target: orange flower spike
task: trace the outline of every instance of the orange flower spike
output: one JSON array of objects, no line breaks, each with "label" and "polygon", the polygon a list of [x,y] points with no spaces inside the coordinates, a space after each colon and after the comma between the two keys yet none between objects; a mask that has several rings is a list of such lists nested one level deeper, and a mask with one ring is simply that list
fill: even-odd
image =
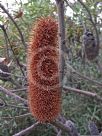
[{"label": "orange flower spike", "polygon": [[42,18],[37,21],[32,31],[28,48],[28,58],[27,56],[28,61],[27,65],[28,69],[28,75],[29,89],[28,94],[29,106],[33,116],[38,120],[41,122],[50,122],[55,119],[59,115],[61,104],[61,94],[59,82],[59,67],[58,69],[59,57],[58,46],[57,41],[58,41],[57,37],[58,31],[58,26],[55,20],[49,17],[45,18]]}]

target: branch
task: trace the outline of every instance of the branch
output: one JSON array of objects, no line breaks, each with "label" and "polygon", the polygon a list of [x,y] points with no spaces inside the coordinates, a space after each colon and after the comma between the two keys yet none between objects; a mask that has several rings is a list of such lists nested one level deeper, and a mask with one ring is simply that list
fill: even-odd
[{"label": "branch", "polygon": [[5,8],[0,2],[0,7],[8,16],[14,24],[17,29],[20,35],[21,39],[21,40],[26,50],[26,44],[22,33],[20,29],[15,21],[11,15],[9,14],[7,9],[5,9]]},{"label": "branch", "polygon": [[5,29],[4,25],[1,25],[0,23],[0,28],[1,28],[4,34],[5,41],[6,49],[7,58],[10,59],[9,56],[9,50],[8,45],[8,41],[6,37]]},{"label": "branch", "polygon": [[91,79],[88,77],[82,75],[78,72],[70,65],[69,66],[68,62],[66,62],[68,72],[69,71],[71,72],[69,73],[74,73],[80,77],[81,78],[87,80],[92,83],[96,84],[98,87],[102,87],[102,83],[96,81]]},{"label": "branch", "polygon": [[27,89],[27,87],[18,89],[13,90],[9,90],[14,93],[15,92],[20,92],[18,91],[22,92],[20,91],[26,91]]},{"label": "branch", "polygon": [[59,67],[60,65],[60,82],[62,88],[63,84],[62,81],[63,83],[64,72],[65,62],[63,57],[63,53],[61,52],[66,52],[65,43],[65,28],[64,13],[64,1],[62,0],[56,0],[56,3],[58,11],[58,20],[59,34],[59,38],[58,36],[59,40],[59,47],[60,57],[59,58],[60,62]]},{"label": "branch", "polygon": [[70,130],[71,136],[79,136],[77,129],[75,125],[71,120],[67,120],[65,124],[66,126],[70,128]]},{"label": "branch", "polygon": [[[67,127],[69,128],[71,136],[79,136],[79,134],[76,127],[75,123],[70,120],[66,120],[66,118],[64,116],[60,115],[59,114],[58,120],[62,123]],[[61,129],[61,131],[62,131],[62,130]],[[60,131],[59,130],[59,132],[60,132]]]},{"label": "branch", "polygon": [[33,130],[41,123],[37,122],[36,123],[29,127],[23,130],[18,133],[17,133],[12,136],[22,136],[27,135]]},{"label": "branch", "polygon": [[23,104],[27,105],[27,100],[26,100],[23,98],[22,98],[14,93],[13,93],[6,89],[1,86],[0,87],[0,91],[1,91],[8,95],[13,97],[14,98],[19,102],[19,101],[25,103]]},{"label": "branch", "polygon": [[51,122],[51,124],[60,129],[68,133],[69,135],[70,136],[71,136],[70,128],[65,125],[61,122],[57,120],[58,121]]},{"label": "branch", "polygon": [[19,67],[23,75],[24,77],[25,75],[23,71],[22,67],[19,61],[19,60],[15,54],[14,49],[13,51],[12,46],[9,38],[5,28],[4,25],[2,27],[0,26],[2,29],[3,30],[6,41],[9,43],[10,47],[15,59],[17,64]]},{"label": "branch", "polygon": [[56,136],[61,136],[62,130],[53,125],[52,126],[54,130],[57,134]]},{"label": "branch", "polygon": [[24,118],[31,115],[31,113],[27,113],[22,115],[11,117],[4,117],[4,116],[0,118],[3,119],[13,119]]},{"label": "branch", "polygon": [[76,71],[75,73],[82,78],[91,82],[95,84],[99,87],[102,87],[102,83],[98,82],[87,77],[82,75]]},{"label": "branch", "polygon": [[63,0],[66,2],[66,6],[70,7],[72,10],[73,12],[75,7],[74,8],[72,3],[72,5],[68,3],[70,2],[66,0]]},{"label": "branch", "polygon": [[[16,75],[11,73],[5,72],[0,70],[0,74],[6,74],[12,76],[14,76],[18,78],[23,78],[23,76]],[[0,76],[0,78],[1,78],[1,77]]]},{"label": "branch", "polygon": [[[0,76],[0,79],[4,81],[5,81],[5,80],[10,82],[14,84],[16,87],[20,87],[20,84],[18,83],[14,80],[13,81],[12,74],[14,77],[15,75],[14,74],[6,72],[4,72],[1,70],[0,69],[0,74],[3,74],[5,76]],[[16,76],[17,77],[23,78],[20,76]],[[6,74],[8,77],[5,77]]]},{"label": "branch", "polygon": [[0,108],[1,108],[5,107],[6,103],[4,99],[5,98],[0,98]]},{"label": "branch", "polygon": [[78,0],[80,3],[86,10],[89,16],[89,18],[94,28],[96,34],[97,46],[99,46],[99,35],[95,24],[92,18],[90,11],[87,7],[82,1],[83,0]]},{"label": "branch", "polygon": [[15,108],[28,109],[28,107],[20,106],[15,105],[11,104],[8,104],[8,102],[6,102],[4,98],[0,98],[0,108],[12,107]]},{"label": "branch", "polygon": [[11,104],[8,104],[6,103],[5,107],[2,108],[16,108],[23,109],[27,109],[28,111],[28,107],[26,106],[19,106]]},{"label": "branch", "polygon": [[65,93],[72,92],[78,93],[80,95],[81,94],[92,98],[98,101],[98,102],[102,102],[102,98],[98,95],[96,93],[92,93],[88,91],[84,91],[79,89],[72,88],[67,86],[64,86],[63,89]]},{"label": "branch", "polygon": [[57,133],[57,136],[61,136],[62,131],[60,129]]}]

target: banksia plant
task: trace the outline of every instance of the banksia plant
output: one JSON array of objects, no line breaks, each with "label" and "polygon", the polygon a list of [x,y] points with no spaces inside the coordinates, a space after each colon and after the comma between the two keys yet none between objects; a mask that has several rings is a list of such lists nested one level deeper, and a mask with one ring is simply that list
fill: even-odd
[{"label": "banksia plant", "polygon": [[28,92],[28,98],[30,110],[33,116],[39,121],[43,123],[53,121],[59,115],[61,104],[61,94],[59,82],[59,65],[58,67],[59,62],[58,41],[57,37],[58,31],[58,26],[55,20],[50,17],[45,17],[47,18],[42,18],[38,20],[35,24],[33,28],[30,36],[30,40],[28,48],[28,52],[27,55],[28,55],[27,59],[28,63],[27,62],[28,76],[28,81],[29,85]]}]

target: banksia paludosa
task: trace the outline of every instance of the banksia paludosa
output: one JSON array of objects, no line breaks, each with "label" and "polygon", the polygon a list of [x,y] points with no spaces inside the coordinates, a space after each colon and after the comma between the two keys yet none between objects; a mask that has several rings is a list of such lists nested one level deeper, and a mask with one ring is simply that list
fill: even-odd
[{"label": "banksia paludosa", "polygon": [[58,26],[55,20],[49,17],[45,18],[42,18],[40,19],[36,22],[31,34],[30,38],[30,42],[28,48],[28,58],[27,56],[28,62],[28,80],[29,86],[28,97],[30,109],[34,117],[41,122],[49,122],[55,119],[58,115],[60,111],[61,97],[61,95],[59,83],[59,72],[58,63],[59,55],[57,41]]}]

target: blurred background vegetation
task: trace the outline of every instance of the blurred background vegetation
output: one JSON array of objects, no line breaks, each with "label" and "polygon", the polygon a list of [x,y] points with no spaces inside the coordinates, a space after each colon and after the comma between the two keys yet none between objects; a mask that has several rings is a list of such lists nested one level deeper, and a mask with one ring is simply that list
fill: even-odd
[{"label": "blurred background vegetation", "polygon": [[[91,23],[86,10],[80,3],[76,1],[72,2],[68,0],[67,3],[65,1],[65,16],[66,34],[68,53],[68,59],[67,63],[71,65],[76,71],[80,73],[80,74],[102,83],[102,23],[102,4],[101,0],[86,0],[85,4],[89,10],[91,14],[97,28],[100,38],[100,42],[99,53],[95,60],[91,61],[85,58],[83,59],[80,53],[82,48],[82,41],[81,39],[84,32],[84,26],[94,33],[94,29]],[[0,24],[5,26],[6,31],[10,42],[6,41],[6,39],[3,31],[0,28],[0,56],[7,59],[7,63],[11,62],[10,69],[12,74],[12,78],[18,85],[13,84],[13,82],[8,81],[0,80],[0,85],[15,93],[23,98],[27,99],[27,94],[26,61],[26,53],[25,48],[17,29],[14,24],[6,14],[0,8]],[[81,135],[89,135],[87,124],[91,120],[95,122],[100,132],[102,131],[102,103],[99,102],[88,97],[83,96],[72,92],[67,94],[63,93],[62,96],[62,113],[66,119],[70,119],[76,124],[78,131]],[[17,0],[15,0],[9,8],[9,0],[4,6],[12,16],[19,27],[24,37],[26,45],[29,44],[29,33],[31,29],[32,24],[36,21],[37,18],[44,16],[53,16],[56,20],[58,16],[57,13],[56,3],[49,0],[27,0],[26,2],[22,1],[17,2]],[[17,101],[13,98],[7,95],[0,91],[0,136],[11,136],[16,133],[27,127],[31,126],[35,121],[33,117],[29,114],[29,110],[27,106]],[[102,87],[97,86],[72,72],[68,71],[64,79],[65,85],[83,90],[86,90],[91,92],[96,93],[102,97]],[[56,136],[56,133],[51,125],[43,125],[37,127],[34,131],[29,134],[29,136]],[[68,14],[68,7],[70,7],[72,11],[72,15]],[[62,136],[66,136],[67,134],[63,132]],[[97,59],[100,63],[100,65],[97,64]],[[20,12],[21,16],[17,17]]]}]

